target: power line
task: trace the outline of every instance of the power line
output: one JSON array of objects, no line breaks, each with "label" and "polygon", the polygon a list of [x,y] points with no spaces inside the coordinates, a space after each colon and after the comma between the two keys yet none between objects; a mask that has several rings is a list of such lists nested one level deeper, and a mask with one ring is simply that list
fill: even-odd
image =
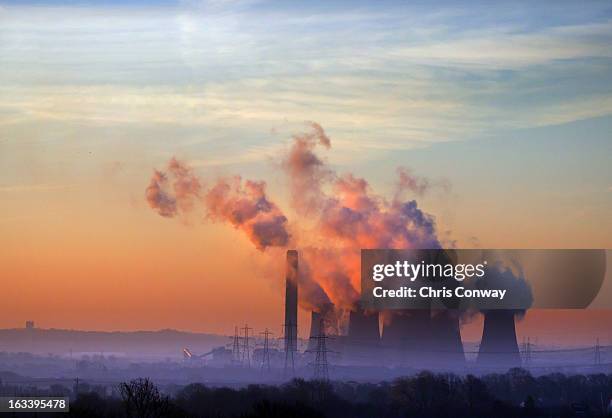
[{"label": "power line", "polygon": [[[593,346],[570,348],[547,349],[535,350],[533,348],[536,344],[531,343],[530,353],[533,359],[533,354],[556,353],[588,352],[593,352]],[[378,350],[387,351],[396,351],[421,353],[423,350],[419,348],[401,348],[372,344],[370,345]],[[451,350],[429,349],[427,351],[431,353],[458,353],[458,352],[466,354],[479,354],[479,351],[465,350]],[[505,354],[512,353],[515,351],[501,350],[497,350],[495,351],[488,351],[487,354]],[[343,344],[346,346],[356,346],[363,347],[364,344],[348,341]],[[599,345],[600,352],[606,350],[612,349],[612,345]]]},{"label": "power line", "polygon": [[530,342],[530,337],[527,337],[527,339],[523,338],[523,363],[525,367],[529,367],[531,365],[532,355],[532,351],[531,347],[532,345]]},{"label": "power line", "polygon": [[285,352],[284,373],[286,376],[290,366],[292,376],[295,375],[295,355],[297,348],[293,343],[294,339],[294,330],[297,332],[295,325],[291,322],[284,325],[285,335]]},{"label": "power line", "polygon": [[264,348],[262,360],[261,369],[264,370],[270,371],[271,369],[270,359],[269,344],[269,335],[272,335],[272,331],[271,333],[266,327],[265,332],[259,333],[264,335]]},{"label": "power line", "polygon": [[243,341],[243,345],[242,360],[243,366],[250,368],[251,364],[249,340],[249,330],[253,330],[246,324],[245,325],[241,330],[244,332]]},{"label": "power line", "polygon": [[311,336],[310,338],[316,340],[315,359],[313,365],[313,376],[316,381],[328,381],[329,379],[328,363],[327,358],[327,353],[330,352],[327,348],[326,342],[329,337],[325,333],[324,319],[320,319],[319,334],[315,336]]}]

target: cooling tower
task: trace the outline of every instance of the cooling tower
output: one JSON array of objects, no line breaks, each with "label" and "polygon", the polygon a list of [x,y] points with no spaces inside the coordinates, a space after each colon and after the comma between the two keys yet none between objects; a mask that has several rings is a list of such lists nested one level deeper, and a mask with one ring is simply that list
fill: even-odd
[{"label": "cooling tower", "polygon": [[413,310],[395,310],[391,312],[390,318],[383,328],[383,334],[382,341],[384,346],[406,349],[417,349],[430,340],[430,310],[426,309],[415,309]]},{"label": "cooling tower", "polygon": [[298,254],[296,250],[288,250],[286,256],[286,283],[285,306],[285,318],[284,322],[285,342],[285,351],[297,352],[297,322],[298,300]]},{"label": "cooling tower", "polygon": [[459,324],[459,312],[454,310],[439,310],[432,311],[431,322],[431,361],[437,366],[451,368],[463,366],[465,359]]},{"label": "cooling tower", "polygon": [[359,308],[350,312],[349,323],[348,338],[353,341],[364,343],[378,343],[380,339],[379,326],[379,319],[378,312],[374,312],[368,313]]},{"label": "cooling tower", "polygon": [[334,305],[331,303],[326,303],[321,306],[318,311],[312,311],[311,316],[310,338],[308,344],[307,350],[316,350],[316,339],[312,337],[318,337],[320,334],[321,319],[325,327],[325,333],[328,334],[333,333],[336,327],[334,315]]},{"label": "cooling tower", "polygon": [[379,312],[368,312],[357,306],[356,308],[350,312],[349,319],[348,335],[345,342],[344,355],[344,359],[351,363],[365,364],[370,363],[378,363],[380,360],[380,354],[379,350],[380,344],[379,317]]},{"label": "cooling tower", "polygon": [[385,349],[386,359],[390,364],[422,364],[423,359],[419,357],[432,348],[431,339],[431,330],[430,309],[414,309],[412,310],[395,310],[388,312],[388,316],[383,329],[382,344]]},{"label": "cooling tower", "polygon": [[489,310],[483,313],[485,317],[482,337],[477,360],[479,364],[487,366],[494,366],[506,368],[521,366],[521,360],[516,337],[515,324],[515,311],[509,310]]},{"label": "cooling tower", "polygon": [[322,315],[318,312],[312,311],[311,316],[310,338],[308,343],[307,350],[312,351],[316,349],[316,339],[313,337],[317,337],[320,333],[320,326]]}]

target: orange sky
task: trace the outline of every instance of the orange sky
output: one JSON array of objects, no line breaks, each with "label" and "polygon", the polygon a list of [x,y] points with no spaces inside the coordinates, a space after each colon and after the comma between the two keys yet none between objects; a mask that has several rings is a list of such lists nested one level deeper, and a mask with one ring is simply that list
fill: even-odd
[{"label": "orange sky", "polygon": [[[26,319],[33,319],[42,327],[106,330],[122,330],[170,328],[231,334],[234,325],[247,322],[257,330],[266,327],[280,332],[282,320],[282,285],[285,253],[281,250],[268,249],[265,253],[255,250],[239,232],[226,225],[212,224],[193,219],[184,222],[160,217],[146,207],[144,200],[135,199],[142,190],[129,190],[120,200],[109,186],[107,194],[89,194],[81,189],[64,191],[12,192],[13,205],[30,201],[12,221],[1,224],[5,244],[0,256],[4,277],[3,302],[0,306],[0,327],[21,327]],[[603,340],[611,338],[609,328],[612,312],[599,311],[531,312],[518,326],[519,335],[539,336],[541,340],[574,343],[600,336]],[[521,236],[521,240],[515,239],[492,241],[493,246],[515,246],[527,242],[546,245],[538,236]],[[464,337],[472,341],[478,338],[481,322],[477,319],[464,328]],[[300,332],[306,334],[310,323],[307,313],[301,311]],[[31,200],[33,196],[45,198],[45,208],[39,208]],[[556,242],[555,247],[563,246],[564,242]]]},{"label": "orange sky", "polygon": [[[449,10],[389,4],[389,9],[353,9],[349,1],[333,8],[315,1],[297,7],[288,1],[272,14],[262,13],[259,2],[218,2],[209,10],[191,9],[190,1],[159,9],[139,1],[127,8],[96,2],[83,6],[39,7],[18,2],[0,8],[0,262],[0,327],[20,327],[29,319],[44,327],[102,330],[122,330],[170,328],[231,334],[235,325],[247,322],[257,332],[267,327],[279,333],[282,322],[284,254],[254,249],[238,230],[198,219],[164,219],[147,206],[144,194],[154,168],[162,168],[173,155],[188,163],[204,178],[235,174],[268,182],[268,192],[293,222],[286,179],[279,174],[279,153],[286,149],[292,135],[304,130],[304,121],[317,121],[331,138],[332,147],[324,158],[339,173],[350,171],[367,179],[378,195],[391,197],[397,167],[406,166],[435,183],[450,182],[450,190],[419,197],[419,207],[435,217],[439,235],[466,248],[612,248],[612,103],[610,23],[600,19],[608,10],[595,4],[576,6],[576,14],[539,5],[517,8],[502,16],[467,7],[464,15]],[[607,313],[546,313],[526,316],[518,332],[571,342],[574,335],[603,336],[612,316]],[[469,340],[478,338],[478,321],[464,329]],[[300,332],[308,330],[307,315],[301,311]]]}]

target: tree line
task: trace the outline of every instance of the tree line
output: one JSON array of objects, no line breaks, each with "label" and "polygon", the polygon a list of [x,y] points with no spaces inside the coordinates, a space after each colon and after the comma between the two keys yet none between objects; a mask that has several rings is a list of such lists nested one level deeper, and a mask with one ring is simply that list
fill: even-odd
[{"label": "tree line", "polygon": [[473,375],[437,374],[425,371],[389,382],[372,383],[311,381],[296,379],[281,385],[251,385],[237,389],[222,387],[210,387],[197,383],[178,388],[171,393],[163,392],[149,379],[138,379],[120,384],[112,395],[106,396],[98,391],[79,391],[71,403],[69,417],[120,417],[133,418],[194,417],[235,418],[284,417],[302,418],[313,417],[354,418],[453,417],[612,417],[610,401],[612,394],[612,374],[568,375],[557,373],[534,377],[527,370],[516,368],[502,374],[490,374],[478,377]]}]

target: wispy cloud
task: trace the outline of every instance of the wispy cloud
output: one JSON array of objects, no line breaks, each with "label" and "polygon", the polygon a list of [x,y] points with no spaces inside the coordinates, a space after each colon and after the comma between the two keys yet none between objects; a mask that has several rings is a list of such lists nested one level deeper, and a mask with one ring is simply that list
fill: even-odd
[{"label": "wispy cloud", "polygon": [[[9,7],[2,13],[0,87],[3,100],[0,110],[0,125],[17,131],[28,124],[47,123],[76,125],[96,129],[139,125],[177,127],[176,135],[167,139],[181,144],[199,142],[192,131],[199,130],[203,137],[214,131],[217,143],[242,141],[246,159],[266,156],[266,141],[253,147],[260,133],[283,125],[289,129],[307,120],[317,120],[331,132],[340,148],[368,151],[410,148],[441,141],[461,140],[504,130],[547,125],[612,114],[612,19],[595,4],[571,6],[571,13],[552,4],[523,7],[508,5],[499,8],[453,7],[430,9],[415,6],[355,7],[332,3],[324,9],[315,5],[284,5],[272,8],[263,3],[248,1],[187,1],[170,8],[64,7]],[[187,139],[177,130],[193,127]]]},{"label": "wispy cloud", "polygon": [[517,28],[472,30],[458,34],[458,38],[450,38],[424,42],[416,45],[400,46],[390,50],[389,54],[398,60],[402,59],[445,66],[473,66],[492,69],[515,69],[533,65],[539,65],[561,60],[573,60],[597,57],[602,58],[612,58],[612,20],[605,22],[547,28],[530,32],[517,32]]},{"label": "wispy cloud", "polygon": [[39,184],[24,184],[4,185],[0,185],[0,193],[11,193],[34,192],[49,192],[61,190],[66,190],[75,188],[77,186],[74,184],[46,184],[43,183]]}]

